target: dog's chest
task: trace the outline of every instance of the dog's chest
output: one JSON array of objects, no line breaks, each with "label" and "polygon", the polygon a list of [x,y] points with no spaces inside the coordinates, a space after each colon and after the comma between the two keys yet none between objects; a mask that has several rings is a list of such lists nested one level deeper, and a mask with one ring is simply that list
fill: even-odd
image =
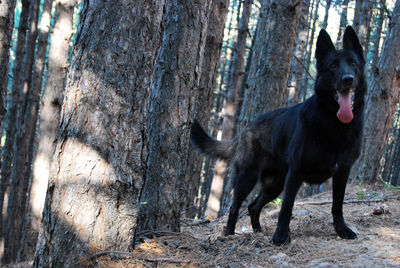
[{"label": "dog's chest", "polygon": [[315,183],[317,184],[322,183],[334,175],[338,167],[339,160],[342,156],[340,153],[333,149],[330,149],[326,147],[314,147],[310,146],[304,150],[301,162],[300,171],[302,175],[304,180],[309,183]]}]

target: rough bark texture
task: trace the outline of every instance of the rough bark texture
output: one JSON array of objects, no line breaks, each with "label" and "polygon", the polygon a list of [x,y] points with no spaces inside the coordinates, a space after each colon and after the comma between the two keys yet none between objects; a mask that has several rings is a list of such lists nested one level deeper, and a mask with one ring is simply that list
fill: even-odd
[{"label": "rough bark texture", "polygon": [[293,52],[298,34],[302,5],[302,1],[298,0],[287,1],[277,0],[270,3],[267,20],[268,22],[266,35],[268,41],[264,43],[258,62],[252,62],[252,64],[257,64],[256,72],[255,76],[248,78],[249,94],[246,94],[240,117],[241,124],[245,125],[259,114],[279,107],[287,103],[287,85],[290,72],[291,61],[293,56]]},{"label": "rough bark texture", "polygon": [[142,187],[147,152],[144,120],[154,62],[161,38],[161,25],[165,1],[152,1],[144,0],[120,1],[85,1],[82,8],[80,21],[64,98],[57,144],[51,167],[49,183],[46,198],[41,229],[34,259],[34,267],[74,267],[87,266],[80,261],[97,251],[106,249],[128,251],[133,241],[133,234],[136,224],[139,193]]},{"label": "rough bark texture", "polygon": [[0,2],[0,77],[3,77],[0,81],[0,132],[3,126],[3,121],[6,113],[5,106],[6,105],[5,101],[7,93],[8,82],[9,60],[9,53],[14,22],[14,12],[16,0],[4,0]]},{"label": "rough bark texture", "polygon": [[35,158],[33,164],[33,169],[32,184],[30,193],[29,210],[29,225],[26,234],[27,239],[24,243],[36,244],[38,231],[39,232],[46,192],[50,169],[50,164],[56,145],[57,132],[59,125],[60,116],[68,64],[69,50],[69,44],[72,33],[72,23],[75,0],[57,0],[55,4],[54,24],[52,30],[47,71],[47,79],[41,103],[38,136],[38,143]]},{"label": "rough bark texture", "polygon": [[307,24],[309,15],[310,0],[303,0],[303,4],[302,8],[301,19],[299,26],[299,30],[295,52],[295,56],[292,62],[292,80],[290,85],[288,97],[288,101],[289,105],[293,105],[303,101],[303,96],[305,95],[301,90],[300,85],[306,77],[306,72],[304,64],[306,58],[307,46],[307,42],[309,27]]},{"label": "rough bark texture", "polygon": [[17,255],[21,240],[22,228],[29,184],[29,174],[26,173],[30,166],[28,162],[28,157],[30,138],[30,134],[37,123],[32,121],[31,115],[35,117],[35,110],[39,98],[39,92],[33,92],[30,90],[32,85],[32,77],[33,67],[38,30],[38,20],[40,0],[34,0],[31,4],[30,8],[29,23],[29,33],[27,41],[23,72],[23,81],[19,98],[16,125],[16,131],[13,148],[13,155],[10,179],[10,187],[7,211],[7,217],[5,225],[5,238],[3,263],[8,263],[17,261]]},{"label": "rough bark texture", "polygon": [[360,41],[360,43],[364,49],[364,54],[367,55],[369,46],[369,42],[371,29],[371,22],[374,3],[373,1],[370,1],[364,0],[361,7],[361,12],[359,28],[357,33]]},{"label": "rough bark texture", "polygon": [[24,60],[26,39],[27,35],[29,11],[30,7],[30,0],[22,0],[22,10],[20,16],[16,49],[16,58],[13,69],[13,83],[10,98],[7,104],[7,113],[6,118],[7,122],[6,133],[6,140],[3,149],[3,159],[1,169],[0,207],[1,213],[0,229],[2,238],[4,235],[4,226],[5,216],[4,209],[8,205],[3,203],[5,195],[8,192],[10,179],[14,140],[16,129],[17,113],[20,94],[20,88],[22,84],[22,69]]},{"label": "rough bark texture", "polygon": [[345,28],[347,25],[347,13],[349,0],[343,0],[341,4],[341,9],[340,22],[339,29],[336,41],[336,45],[337,47],[341,47],[342,42],[342,38]]},{"label": "rough bark texture", "polygon": [[[16,147],[18,150],[18,154],[14,156],[16,161],[12,168],[12,173],[11,178],[21,182],[25,182],[25,186],[26,192],[21,191],[22,195],[18,197],[20,200],[22,211],[17,217],[23,217],[23,219],[20,232],[21,232],[20,239],[17,243],[17,263],[23,260],[32,259],[37,240],[38,228],[32,229],[31,222],[31,212],[29,199],[31,195],[32,175],[32,166],[34,150],[34,146],[36,138],[36,129],[39,112],[39,104],[42,87],[42,83],[45,64],[45,59],[48,43],[48,38],[51,18],[52,0],[45,0],[42,7],[42,11],[37,40],[35,61],[33,65],[32,80],[27,95],[28,100],[23,117],[22,128],[18,133],[16,141]],[[42,191],[46,190],[45,184]],[[18,228],[14,223],[13,228]],[[11,217],[7,220],[12,222]],[[42,203],[45,201],[43,197]]]},{"label": "rough bark texture", "polygon": [[[213,0],[211,6],[207,31],[207,37],[204,51],[205,51],[201,73],[196,113],[196,117],[204,128],[208,130],[208,122],[210,118],[214,96],[214,91],[216,82],[217,70],[221,52],[225,22],[229,7],[229,0]],[[190,193],[189,196],[196,196],[199,187],[202,163],[203,157],[197,153],[190,153],[190,158],[189,163],[188,174],[192,183],[188,185]],[[189,199],[187,205],[186,215],[192,217],[194,211],[190,208],[194,205],[193,200]],[[200,207],[201,200],[197,200],[195,206]]]},{"label": "rough bark texture", "polygon": [[[243,6],[238,27],[238,32],[237,37],[233,51],[232,67],[229,75],[227,91],[228,95],[224,107],[224,112],[222,126],[222,140],[229,140],[233,137],[234,118],[237,105],[238,97],[243,75],[244,67],[244,60],[247,38],[249,30],[248,27],[253,1],[251,0],[245,0]],[[208,206],[209,207],[207,215],[214,217],[218,216],[218,213],[220,209],[220,204],[223,192],[223,187],[226,176],[227,163],[218,160],[215,165],[213,179],[211,185],[211,193]]]},{"label": "rough bark texture", "polygon": [[378,65],[373,77],[366,104],[365,126],[363,142],[363,150],[361,155],[352,170],[352,177],[370,183],[377,181],[379,169],[381,165],[381,159],[388,132],[392,124],[397,105],[400,99],[400,49],[399,51],[400,43],[400,1],[397,0],[382,50]]},{"label": "rough bark texture", "polygon": [[187,190],[191,179],[186,176],[189,157],[189,147],[191,119],[195,114],[204,50],[209,11],[211,1],[177,0],[170,0],[167,5],[164,23],[164,33],[155,68],[151,92],[151,97],[148,115],[149,144],[146,174],[140,200],[137,235],[139,236],[146,230],[165,230],[180,231],[180,215],[184,205],[184,201],[189,194]]}]

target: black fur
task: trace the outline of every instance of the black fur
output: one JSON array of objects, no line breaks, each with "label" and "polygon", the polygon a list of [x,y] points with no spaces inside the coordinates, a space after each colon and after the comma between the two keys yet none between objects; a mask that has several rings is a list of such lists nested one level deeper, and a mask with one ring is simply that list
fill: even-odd
[{"label": "black fur", "polygon": [[[365,62],[361,45],[353,29],[349,25],[345,31],[343,39],[343,49],[336,50],[327,32],[322,29],[319,35],[316,49],[317,67],[317,75],[315,85],[315,94],[304,102],[292,107],[278,109],[261,115],[256,119],[240,134],[230,142],[219,142],[208,136],[196,121],[192,128],[192,143],[207,155],[232,160],[234,165],[234,195],[226,230],[226,235],[234,234],[239,208],[258,180],[262,182],[262,188],[258,196],[248,207],[254,232],[261,231],[259,216],[264,205],[273,200],[284,190],[284,196],[276,230],[272,240],[277,246],[289,241],[289,225],[296,194],[302,183],[321,184],[332,176],[333,184],[333,199],[332,212],[335,230],[341,238],[353,239],[357,236],[344,222],[342,207],[346,185],[351,167],[360,153],[363,118],[364,96],[367,90],[364,74]],[[354,89],[354,102],[351,115],[344,120],[339,120],[337,94],[349,94]]]}]

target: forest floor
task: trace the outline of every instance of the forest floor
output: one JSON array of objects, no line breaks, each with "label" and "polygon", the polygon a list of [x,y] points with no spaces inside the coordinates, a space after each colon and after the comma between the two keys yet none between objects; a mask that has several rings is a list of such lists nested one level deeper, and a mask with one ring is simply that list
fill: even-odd
[{"label": "forest floor", "polygon": [[91,260],[83,260],[87,267],[116,267],[120,268],[131,267],[226,267],[230,268],[249,267],[316,267],[320,268],[333,267],[400,267],[400,189],[388,188],[383,185],[366,187],[355,185],[348,185],[345,199],[349,201],[344,204],[344,216],[348,225],[358,234],[358,238],[354,240],[343,240],[337,236],[332,225],[331,208],[331,193],[327,192],[319,194],[310,198],[296,201],[291,222],[291,243],[280,247],[275,246],[270,242],[275,228],[280,205],[269,204],[263,210],[260,219],[264,232],[255,234],[252,231],[249,218],[247,214],[247,209],[243,208],[236,228],[236,235],[226,237],[222,235],[227,219],[227,215],[219,219],[203,221],[185,220],[183,224],[182,233],[164,232],[158,232],[151,238],[147,238],[131,252],[124,252],[106,251],[95,254]]},{"label": "forest floor", "polygon": [[134,250],[131,254],[113,253],[98,258],[95,267],[228,267],[232,268],[247,267],[387,267],[400,267],[400,189],[390,189],[384,186],[365,187],[354,185],[349,185],[345,199],[350,201],[344,205],[344,215],[348,224],[358,235],[357,240],[343,240],[337,236],[332,225],[331,208],[331,192],[326,192],[307,199],[297,200],[293,212],[293,217],[291,223],[291,243],[280,247],[275,246],[270,242],[275,228],[280,205],[269,205],[263,209],[260,220],[265,232],[257,234],[252,233],[247,211],[244,207],[236,228],[236,235],[224,237],[222,233],[227,220],[227,216],[209,222],[196,225],[195,221],[186,221],[182,233],[159,233],[160,236],[147,239]]}]

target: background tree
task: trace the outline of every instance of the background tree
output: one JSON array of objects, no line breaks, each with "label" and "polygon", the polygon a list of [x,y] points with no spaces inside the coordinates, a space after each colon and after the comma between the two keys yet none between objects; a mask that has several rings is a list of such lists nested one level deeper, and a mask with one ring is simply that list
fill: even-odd
[{"label": "background tree", "polygon": [[1,210],[0,229],[1,235],[3,238],[5,229],[4,227],[5,215],[3,208],[8,206],[8,203],[4,204],[4,199],[7,192],[8,194],[11,172],[11,168],[13,157],[14,140],[16,131],[16,126],[18,106],[21,91],[23,68],[25,53],[25,47],[27,35],[30,4],[30,0],[22,0],[22,7],[19,20],[15,59],[13,69],[13,79],[11,91],[7,105],[7,109],[6,120],[7,124],[5,130],[6,138],[5,143],[2,149],[1,176],[0,201],[0,212]]},{"label": "background tree", "polygon": [[[215,98],[214,90],[217,84],[217,80],[219,61],[220,60],[224,34],[225,24],[226,19],[229,8],[229,0],[213,0],[211,4],[206,41],[204,52],[205,51],[202,67],[200,81],[196,113],[196,117],[205,129],[208,129],[208,123],[210,119],[211,113],[210,107],[213,107],[214,98]],[[197,197],[195,203],[189,198],[186,211],[186,215],[190,216],[194,216],[193,208],[197,207],[197,214],[200,215],[203,211],[199,208],[203,207],[206,200],[206,193],[210,188],[209,183],[207,182],[205,174],[201,174],[203,156],[197,153],[192,153],[192,148],[190,148],[189,173],[186,173],[193,178],[189,180],[193,183],[187,186],[191,188],[192,193],[188,195]],[[197,196],[197,192],[201,183],[202,194],[198,198]],[[204,107],[206,109],[201,109],[200,107]]]},{"label": "background tree", "polygon": [[[392,124],[397,105],[400,99],[400,51],[398,48],[400,45],[400,24],[389,22],[388,32],[384,42],[377,68],[374,73],[374,76],[368,94],[365,112],[365,125],[363,143],[363,150],[359,159],[353,167],[352,176],[356,177],[365,182],[371,183],[377,181],[382,156],[388,133]],[[397,0],[391,19],[392,22],[396,22],[400,21],[400,1]]]},{"label": "background tree", "polygon": [[149,133],[148,152],[143,186],[140,196],[137,233],[139,235],[149,230],[165,230],[180,231],[180,214],[184,206],[184,201],[188,195],[188,184],[192,183],[186,175],[189,157],[190,133],[191,120],[195,113],[204,52],[209,11],[211,1],[176,1],[168,1],[164,23],[164,32],[154,72],[154,76],[151,88],[151,96],[148,115],[148,126]]},{"label": "background tree", "polygon": [[3,126],[3,122],[6,112],[6,103],[5,98],[7,94],[8,81],[9,53],[11,43],[11,39],[14,23],[14,12],[16,0],[5,0],[0,2],[0,77],[2,77],[0,84],[0,131]]},{"label": "background tree", "polygon": [[[222,131],[222,140],[229,140],[232,138],[235,118],[234,119],[241,84],[244,70],[245,54],[248,32],[249,34],[249,23],[253,2],[252,0],[245,0],[243,3],[242,10],[238,27],[238,32],[237,37],[232,54],[232,59],[231,68],[228,76],[227,85],[227,98],[226,98],[223,110]],[[214,175],[211,186],[211,195],[209,200],[209,207],[210,207],[208,215],[213,216],[217,216],[223,191],[223,187],[226,176],[226,163],[217,159],[214,171]]]},{"label": "background tree", "polygon": [[[27,213],[27,218],[26,228],[24,232],[24,245],[23,249],[26,254],[30,255],[31,247],[36,245],[42,214],[50,168],[50,163],[55,149],[57,132],[59,125],[63,95],[68,65],[69,51],[72,34],[72,26],[75,0],[56,0],[55,5],[54,20],[52,28],[52,35],[49,47],[49,54],[46,83],[41,101],[41,107],[38,131],[38,142],[36,150],[36,154],[33,163],[33,170],[30,194],[30,198]],[[41,31],[45,28],[41,26]]]}]

